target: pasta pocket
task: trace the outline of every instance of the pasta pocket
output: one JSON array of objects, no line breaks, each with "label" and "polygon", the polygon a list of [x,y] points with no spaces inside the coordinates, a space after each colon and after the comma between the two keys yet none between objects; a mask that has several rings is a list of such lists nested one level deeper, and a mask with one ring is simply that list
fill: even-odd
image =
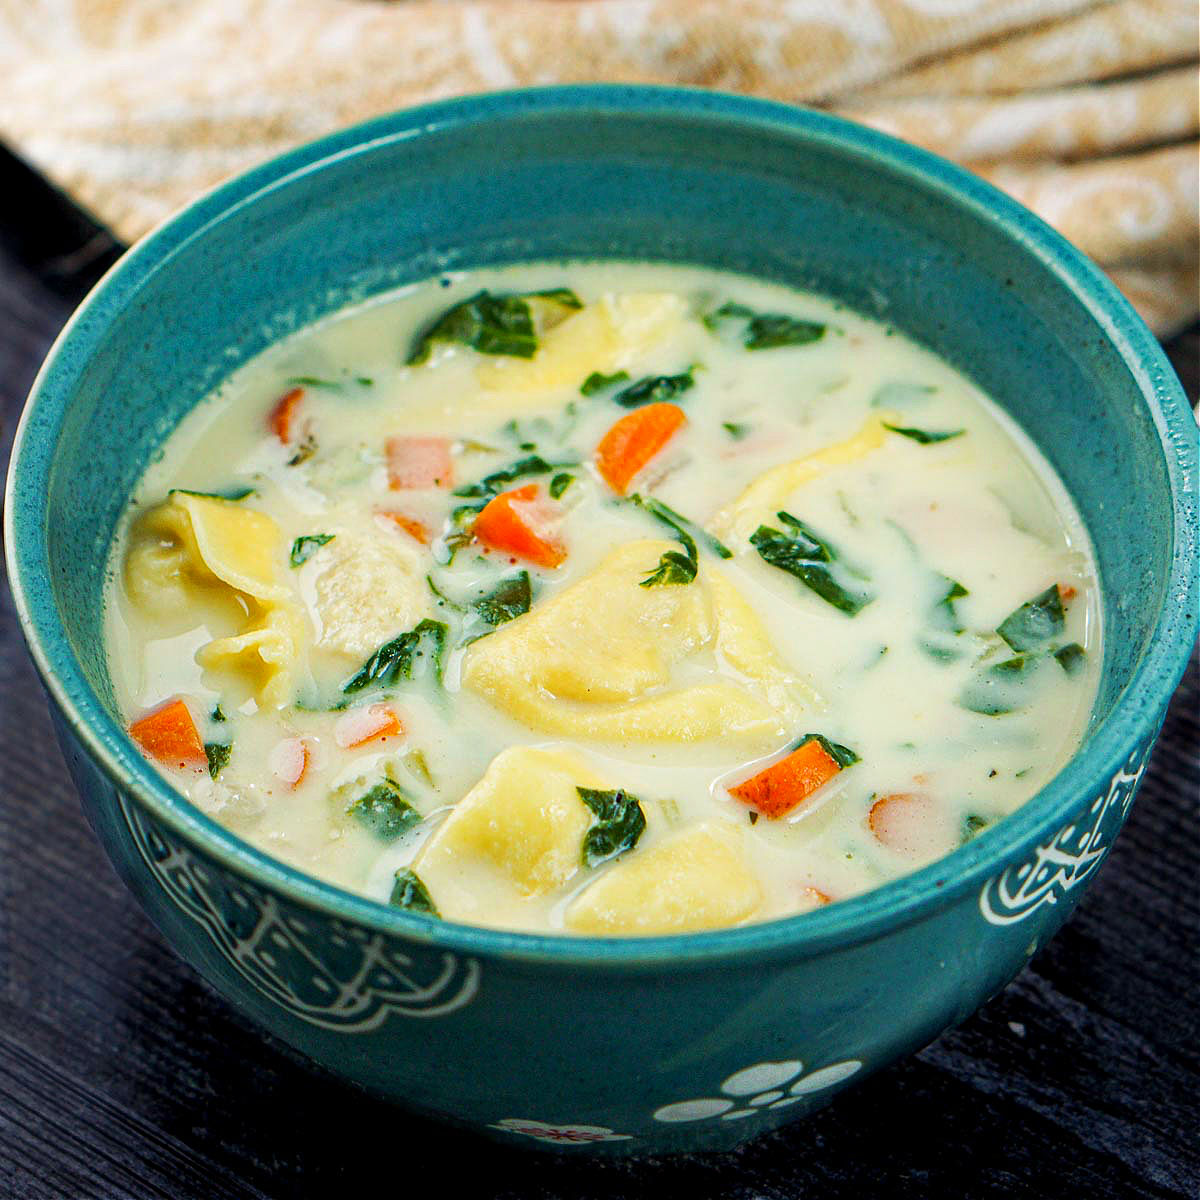
[{"label": "pasta pocket", "polygon": [[126,590],[134,603],[160,614],[186,610],[199,602],[223,604],[240,626],[237,633],[204,644],[195,657],[205,669],[230,669],[242,675],[260,702],[275,708],[291,701],[304,626],[291,589],[281,580],[282,533],[271,517],[228,500],[176,491],[144,515],[134,525],[124,571]]},{"label": "pasta pocket", "polygon": [[593,818],[576,789],[606,786],[577,756],[554,750],[514,747],[498,754],[480,780],[457,804],[451,814],[428,841],[415,866],[445,916],[487,921],[486,912],[493,903],[507,905],[561,888],[581,869],[583,837]]},{"label": "pasta pocket", "polygon": [[[641,586],[671,542],[647,539],[628,543],[610,552],[590,574],[469,648],[463,660],[463,683],[514,718],[540,731],[604,740],[688,742],[710,739],[768,747],[783,734],[793,700],[782,687],[768,698],[762,683],[788,681],[759,623],[728,581],[702,569],[695,586]],[[705,650],[725,649],[727,661],[746,678],[732,678],[717,668],[689,672],[689,682],[678,679],[676,669]]]},{"label": "pasta pocket", "polygon": [[750,919],[763,903],[763,889],[745,857],[735,830],[707,824],[691,828],[619,861],[591,884],[567,910],[565,924],[573,932],[601,935],[652,935],[725,928]]}]

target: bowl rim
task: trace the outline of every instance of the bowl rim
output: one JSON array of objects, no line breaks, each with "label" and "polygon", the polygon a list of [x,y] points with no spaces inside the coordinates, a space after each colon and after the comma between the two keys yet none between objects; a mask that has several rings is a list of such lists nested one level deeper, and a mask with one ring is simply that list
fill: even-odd
[{"label": "bowl rim", "polygon": [[[1154,336],[1107,277],[1047,224],[992,186],[946,159],[841,118],[788,104],[697,88],[652,85],[580,84],[495,92],[434,102],[386,114],[297,147],[212,189],[167,219],[120,258],[78,307],[55,340],[34,381],[15,436],[5,498],[5,543],[10,586],[30,654],[50,698],[80,743],[116,788],[201,853],[257,886],[322,914],[439,950],[532,963],[604,967],[705,964],[779,950],[798,957],[855,945],[923,919],[952,904],[1058,830],[1083,802],[1127,766],[1136,742],[1153,732],[1187,662],[1196,631],[1196,545],[1186,499],[1197,478],[1196,429],[1180,384]],[[34,435],[44,421],[57,433],[79,360],[141,284],[185,245],[260,196],[348,157],[473,123],[565,117],[588,121],[599,116],[706,122],[736,127],[746,136],[788,137],[799,146],[816,143],[938,193],[1003,233],[1065,286],[1121,355],[1157,427],[1171,491],[1173,561],[1159,618],[1146,650],[1110,712],[1061,771],[1019,809],[967,845],[916,872],[824,909],[730,929],[644,937],[602,938],[489,929],[410,914],[316,878],[255,848],[193,806],[145,761],[90,687],[72,651],[55,602],[45,552],[45,494],[58,440]]]}]

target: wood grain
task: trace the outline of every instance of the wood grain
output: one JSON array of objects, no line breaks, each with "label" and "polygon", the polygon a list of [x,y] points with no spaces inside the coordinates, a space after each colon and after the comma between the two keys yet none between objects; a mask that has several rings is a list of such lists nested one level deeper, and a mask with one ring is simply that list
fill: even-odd
[{"label": "wood grain", "polygon": [[[775,1200],[893,1197],[1195,1197],[1200,1187],[1196,1100],[1200,1083],[1200,1031],[1197,1027],[1200,841],[1195,801],[1200,792],[1200,666],[1193,658],[1127,828],[1074,920],[998,998],[919,1054],[878,1074],[805,1123],[760,1138],[734,1154],[627,1162],[548,1158],[476,1141],[379,1104],[317,1072],[240,1020],[164,945],[113,873],[86,825],[54,744],[46,711],[3,589],[0,611],[0,1196],[31,1200],[106,1198],[186,1200],[407,1194],[420,1180],[420,1195],[623,1200],[680,1196]],[[35,368],[73,305],[119,248],[14,161],[0,157],[0,400],[4,426],[3,455]],[[1193,329],[1170,348],[1193,400],[1197,397],[1200,331]]]}]

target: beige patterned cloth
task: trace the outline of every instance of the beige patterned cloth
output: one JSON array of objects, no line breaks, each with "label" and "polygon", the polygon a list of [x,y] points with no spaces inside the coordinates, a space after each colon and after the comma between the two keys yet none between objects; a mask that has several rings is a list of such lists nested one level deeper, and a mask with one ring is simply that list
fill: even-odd
[{"label": "beige patterned cloth", "polygon": [[584,80],[673,82],[738,91],[828,108],[962,161],[1037,211],[1106,268],[1160,335],[1194,320],[1198,307],[1198,14],[1196,0],[442,0],[0,0],[0,137],[125,239],[133,240],[205,188],[290,146],[359,120],[421,100],[506,87]]}]

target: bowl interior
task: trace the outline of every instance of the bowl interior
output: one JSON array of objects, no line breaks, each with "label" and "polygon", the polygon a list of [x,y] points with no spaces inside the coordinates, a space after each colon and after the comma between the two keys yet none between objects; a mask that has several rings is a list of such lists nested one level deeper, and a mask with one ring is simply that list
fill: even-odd
[{"label": "bowl interior", "polygon": [[[642,258],[708,264],[816,290],[894,325],[972,376],[1026,429],[1064,480],[1094,538],[1104,590],[1105,661],[1092,729],[1108,718],[1155,638],[1169,587],[1181,593],[1171,475],[1162,405],[1187,412],[1173,377],[1144,328],[1094,271],[1024,212],[940,161],[832,118],[730,97],[658,89],[583,88],[477,98],[382,119],[289,155],[209,195],[126,257],[75,320],[40,380],[16,472],[13,527],[20,530],[16,559],[30,608],[53,606],[89,687],[113,708],[100,634],[107,543],[136,478],[183,414],[225,375],[278,337],[350,301],[445,270],[549,258]],[[1148,702],[1161,706],[1171,679]]]}]

